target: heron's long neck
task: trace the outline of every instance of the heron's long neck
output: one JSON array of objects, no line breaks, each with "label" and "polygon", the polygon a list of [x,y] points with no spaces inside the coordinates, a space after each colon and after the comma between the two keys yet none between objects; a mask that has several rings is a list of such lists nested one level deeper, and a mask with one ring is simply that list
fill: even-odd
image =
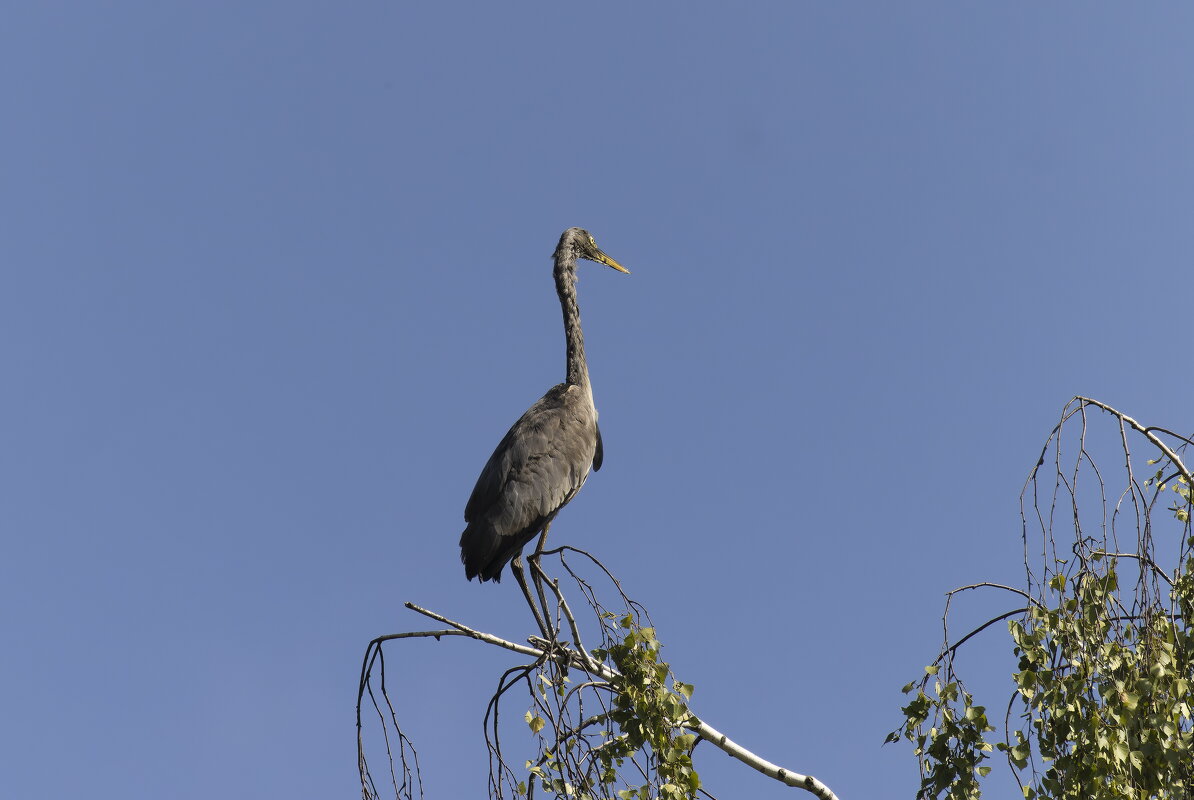
[{"label": "heron's long neck", "polygon": [[554,275],[557,291],[561,304],[567,347],[567,383],[587,388],[589,387],[589,378],[576,291],[576,259],[573,254],[556,253]]}]

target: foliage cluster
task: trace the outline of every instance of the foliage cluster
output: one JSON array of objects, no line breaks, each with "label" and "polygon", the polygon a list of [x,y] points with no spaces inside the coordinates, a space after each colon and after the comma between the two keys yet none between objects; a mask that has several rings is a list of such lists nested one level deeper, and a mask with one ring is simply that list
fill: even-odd
[{"label": "foliage cluster", "polygon": [[[658,796],[663,800],[678,800],[691,797],[700,786],[700,779],[692,764],[691,754],[697,740],[693,733],[680,733],[692,720],[686,705],[693,692],[693,686],[670,679],[670,666],[659,658],[660,644],[652,627],[637,627],[628,614],[619,622],[627,632],[622,641],[606,650],[599,648],[593,651],[597,658],[610,658],[619,674],[611,683],[613,702],[609,717],[620,729],[621,735],[611,743],[621,758],[648,747],[653,754],[655,771],[660,781]],[[619,800],[649,800],[651,787],[643,785],[634,790],[618,791]]]},{"label": "foliage cluster", "polygon": [[[904,722],[887,740],[909,739],[921,764],[921,798],[978,799],[993,751],[1003,752],[1027,800],[1106,800],[1132,798],[1165,800],[1194,797],[1194,536],[1191,531],[1190,476],[1174,453],[1148,462],[1161,468],[1143,482],[1133,475],[1125,422],[1148,435],[1151,431],[1117,412],[1126,460],[1125,490],[1108,511],[1104,500],[1099,535],[1086,535],[1082,520],[1093,508],[1079,497],[1080,466],[1094,473],[1101,491],[1105,484],[1088,444],[1085,405],[1067,411],[1082,418],[1073,470],[1060,470],[1062,424],[1050,438],[1056,469],[1054,489],[1042,513],[1027,515],[1040,522],[1044,568],[1040,580],[1028,569],[1027,591],[998,586],[1026,600],[1028,605],[993,619],[952,646],[947,640],[939,657],[922,678],[903,687],[913,697],[903,709]],[[1016,664],[1001,737],[996,738],[985,707],[976,704],[955,670],[957,648],[981,629],[1009,616],[1008,628]],[[1074,532],[1067,553],[1056,546],[1051,525],[1061,496]],[[1179,544],[1171,570],[1159,565],[1154,536]],[[1135,547],[1121,553],[1117,525],[1124,518],[1133,520]],[[1034,469],[1026,489],[1039,513],[1038,472]],[[1174,489],[1177,501],[1166,509],[1167,487]]]},{"label": "foliage cluster", "polygon": [[[604,645],[590,651],[597,664],[613,668],[585,671],[585,681],[574,686],[568,666],[550,659],[541,664],[536,678],[538,700],[524,717],[533,734],[540,737],[540,758],[526,761],[530,780],[518,783],[518,795],[533,797],[536,784],[554,796],[593,800],[689,800],[701,784],[690,758],[698,737],[684,729],[693,719],[686,706],[694,687],[675,680],[668,664],[659,657],[660,645],[654,629],[633,613],[617,614],[601,610]],[[583,717],[587,691],[590,705],[596,700],[600,710],[590,717]]]}]

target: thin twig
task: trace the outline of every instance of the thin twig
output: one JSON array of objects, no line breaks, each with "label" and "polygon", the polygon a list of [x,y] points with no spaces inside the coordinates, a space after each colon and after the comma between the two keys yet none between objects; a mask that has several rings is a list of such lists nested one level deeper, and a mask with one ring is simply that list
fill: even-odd
[{"label": "thin twig", "polygon": [[964,636],[953,645],[946,648],[942,652],[933,663],[936,664],[940,662],[948,656],[952,656],[955,651],[964,643],[993,624],[1013,616],[1027,612],[1029,607],[1022,607],[1005,613],[989,620],[970,632]]},{"label": "thin twig", "polygon": [[1022,590],[1005,585],[991,582],[980,582],[956,588],[946,593],[947,598],[963,591],[985,587],[1002,589],[1022,596],[1035,605],[1039,606],[1043,605],[1030,595]]}]

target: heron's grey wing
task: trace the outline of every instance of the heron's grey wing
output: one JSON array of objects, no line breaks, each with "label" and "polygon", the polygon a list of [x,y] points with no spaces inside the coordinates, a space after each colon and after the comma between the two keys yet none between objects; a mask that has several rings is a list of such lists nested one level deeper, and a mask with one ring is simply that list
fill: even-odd
[{"label": "heron's grey wing", "polygon": [[516,437],[522,418],[519,419],[503,438],[489,458],[482,470],[466,505],[464,515],[467,522],[479,519],[500,497],[510,466],[512,440]]},{"label": "heron's grey wing", "polygon": [[595,421],[591,406],[578,387],[562,384],[553,388],[518,420],[499,444],[483,469],[465,509],[468,526],[461,537],[462,557],[470,574],[480,573],[485,578],[500,573],[501,567],[547,524],[558,510],[572,498],[584,482],[595,455],[596,443]]},{"label": "heron's grey wing", "polygon": [[522,508],[531,516],[550,514],[563,505],[583,482],[590,465],[600,461],[599,431],[591,417],[579,401],[579,388],[560,383],[529,408],[507,433],[495,449],[480,474],[465,509],[465,521],[473,521],[500,504]]},{"label": "heron's grey wing", "polygon": [[596,448],[592,463],[592,469],[596,471],[600,470],[603,460],[603,444],[600,429],[598,424],[595,424],[596,430]]}]

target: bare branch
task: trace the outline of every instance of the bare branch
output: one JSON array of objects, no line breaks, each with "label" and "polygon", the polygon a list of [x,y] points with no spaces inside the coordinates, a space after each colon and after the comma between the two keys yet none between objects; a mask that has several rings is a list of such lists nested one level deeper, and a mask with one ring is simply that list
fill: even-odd
[{"label": "bare branch", "polygon": [[1118,557],[1134,559],[1152,569],[1154,573],[1172,587],[1174,582],[1163,569],[1150,558],[1148,556],[1135,553],[1130,553],[1095,551],[1098,554],[1109,557]]},{"label": "bare branch", "polygon": [[967,634],[951,646],[946,647],[933,663],[935,664],[939,663],[948,656],[952,655],[959,647],[971,638],[995,623],[1016,615],[1029,611],[1028,607],[1021,607],[1007,612],[989,620]]},{"label": "bare branch", "polygon": [[782,768],[765,760],[734,742],[725,735],[698,719],[694,723],[691,729],[707,741],[737,759],[768,776],[791,786],[804,789],[822,800],[837,800],[836,795],[818,779]]},{"label": "bare branch", "polygon": [[1032,603],[1039,606],[1040,604],[1037,600],[1027,593],[1019,589],[1001,584],[989,582],[980,582],[956,588],[946,593],[947,597],[951,597],[955,594],[968,590],[985,587],[1002,589],[1022,596]]},{"label": "bare branch", "polygon": [[[436,620],[452,626],[456,630],[450,635],[462,635],[521,654],[539,658],[544,655],[544,650],[534,648],[508,641],[494,635],[478,631],[410,602],[405,602],[405,607]],[[405,634],[392,634],[373,641],[382,641],[392,638],[403,638]],[[447,631],[439,635],[449,635]],[[425,632],[430,636],[435,633]]]},{"label": "bare branch", "polygon": [[1079,396],[1074,398],[1085,404],[1092,405],[1116,416],[1140,433],[1166,456],[1189,482],[1194,483],[1194,477],[1175,452],[1169,446],[1153,433],[1154,430],[1165,430],[1154,427],[1146,427],[1131,417],[1116,409],[1093,399]]}]

